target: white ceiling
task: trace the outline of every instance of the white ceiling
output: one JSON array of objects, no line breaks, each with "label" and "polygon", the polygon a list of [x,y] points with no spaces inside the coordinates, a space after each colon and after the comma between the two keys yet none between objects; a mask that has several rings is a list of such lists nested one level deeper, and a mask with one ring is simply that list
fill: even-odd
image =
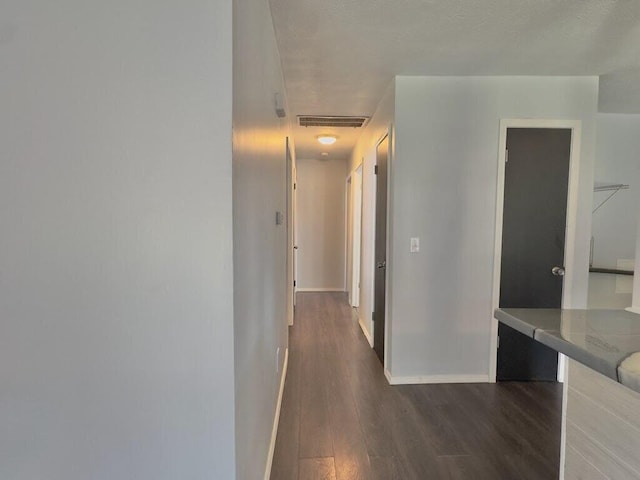
[{"label": "white ceiling", "polygon": [[[293,121],[300,114],[333,115],[372,115],[385,89],[395,75],[601,75],[600,112],[640,113],[640,0],[270,0],[275,29],[282,60],[288,101],[288,114]],[[295,127],[294,136],[298,158],[320,157],[320,151],[329,151],[331,157],[348,157],[361,130],[338,129],[339,141],[330,148],[319,146],[314,137],[331,129]]]}]

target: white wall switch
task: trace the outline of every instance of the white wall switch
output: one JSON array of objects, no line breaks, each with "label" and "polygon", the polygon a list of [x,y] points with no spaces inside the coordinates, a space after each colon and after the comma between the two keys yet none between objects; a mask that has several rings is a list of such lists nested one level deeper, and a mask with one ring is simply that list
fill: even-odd
[{"label": "white wall switch", "polygon": [[412,237],[410,240],[410,252],[413,253],[419,252],[420,248],[419,242],[419,238],[417,237]]}]

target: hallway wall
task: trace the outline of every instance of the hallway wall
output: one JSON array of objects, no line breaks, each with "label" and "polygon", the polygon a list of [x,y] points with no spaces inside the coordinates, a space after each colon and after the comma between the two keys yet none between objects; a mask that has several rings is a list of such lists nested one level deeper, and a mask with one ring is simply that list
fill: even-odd
[{"label": "hallway wall", "polygon": [[[395,150],[391,173],[391,247],[388,267],[392,285],[389,307],[391,328],[391,356],[386,367],[397,382],[489,381],[492,316],[492,289],[499,130],[500,118],[545,118],[582,120],[582,136],[575,257],[566,259],[565,266],[573,271],[576,282],[570,307],[578,308],[586,306],[587,285],[598,83],[597,77],[396,77]],[[412,255],[409,250],[409,237],[421,237],[421,252]]]},{"label": "hallway wall", "polygon": [[345,290],[346,227],[345,222],[347,165],[344,159],[317,160],[313,159],[297,159],[297,243],[298,247],[297,284],[298,290]]},{"label": "hallway wall", "polygon": [[73,0],[4,0],[0,5],[0,54],[2,69],[0,107],[0,479],[82,480],[207,478],[232,479],[235,473],[234,426],[231,146],[232,2],[228,0],[177,2],[134,0],[102,2]]},{"label": "hallway wall", "polygon": [[[253,480],[263,478],[268,465],[279,391],[283,373],[286,350],[288,343],[286,282],[287,278],[286,171],[286,137],[289,131],[289,118],[280,119],[275,114],[274,93],[278,93],[286,100],[280,63],[268,0],[240,0],[234,2],[233,165],[233,205],[234,295],[235,407],[237,480]],[[282,223],[276,224],[276,212],[282,212]]]}]

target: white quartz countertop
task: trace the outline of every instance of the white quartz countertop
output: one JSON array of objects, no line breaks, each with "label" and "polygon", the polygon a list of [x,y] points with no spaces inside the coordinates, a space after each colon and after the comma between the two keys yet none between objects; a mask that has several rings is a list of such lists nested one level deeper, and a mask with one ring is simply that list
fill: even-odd
[{"label": "white quartz countertop", "polygon": [[640,351],[640,315],[623,310],[528,309],[504,308],[495,310],[495,318],[501,322],[547,346],[635,390],[640,392],[640,368],[637,368],[632,356]]}]

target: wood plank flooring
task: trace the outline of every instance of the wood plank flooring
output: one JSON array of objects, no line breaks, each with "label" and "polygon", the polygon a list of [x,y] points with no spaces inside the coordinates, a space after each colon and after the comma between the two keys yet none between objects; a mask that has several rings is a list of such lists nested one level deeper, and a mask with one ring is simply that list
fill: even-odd
[{"label": "wood plank flooring", "polygon": [[289,363],[271,476],[271,480],[416,480],[435,479],[545,480],[558,478],[562,392],[561,385],[552,383],[521,383],[388,386],[380,363],[364,337],[343,293],[298,293],[295,324],[290,330]]}]

